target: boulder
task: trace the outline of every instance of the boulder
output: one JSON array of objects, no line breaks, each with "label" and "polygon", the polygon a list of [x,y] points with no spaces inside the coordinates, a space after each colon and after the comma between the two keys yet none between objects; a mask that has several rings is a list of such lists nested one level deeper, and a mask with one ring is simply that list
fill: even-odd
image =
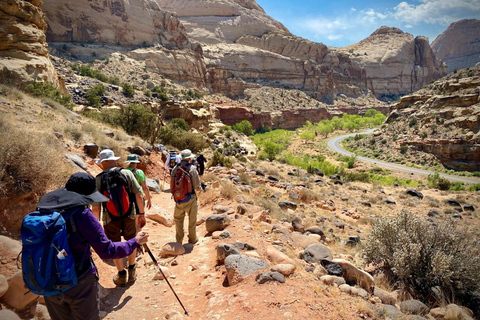
[{"label": "boulder", "polygon": [[424,315],[428,313],[429,309],[425,304],[418,300],[412,299],[408,300],[407,300],[400,302],[400,310],[404,313],[414,315]]},{"label": "boulder", "polygon": [[157,180],[147,178],[146,180],[146,184],[150,192],[151,191],[152,191],[156,193],[161,193],[161,189]]},{"label": "boulder", "polygon": [[321,264],[325,269],[328,273],[330,275],[336,276],[340,276],[340,278],[343,274],[343,270],[341,266],[336,263],[327,260],[323,260],[322,259]]},{"label": "boulder", "polygon": [[8,288],[7,292],[3,295],[2,299],[3,303],[13,309],[18,310],[24,310],[28,306],[38,299],[38,296],[27,289],[23,280],[22,271],[20,270],[13,275],[7,279],[8,284]]},{"label": "boulder", "polygon": [[475,211],[475,209],[473,205],[469,204],[465,204],[463,208],[465,211]]},{"label": "boulder", "polygon": [[292,226],[294,231],[302,233],[304,233],[305,229],[305,226],[301,218],[299,217],[295,217],[292,221]]},{"label": "boulder", "polygon": [[285,264],[283,263],[291,264],[295,264],[293,260],[294,259],[289,258],[287,255],[276,248],[272,246],[267,246],[266,251],[266,253],[268,260],[275,264]]},{"label": "boulder", "polygon": [[87,171],[88,167],[80,156],[73,154],[64,154],[65,158],[69,160],[74,164],[83,170]]},{"label": "boulder", "polygon": [[166,276],[166,278],[167,278],[171,276],[171,272],[170,272],[169,268],[162,266],[160,266],[162,272],[160,272],[160,270],[157,271],[152,280],[164,280]]},{"label": "boulder", "polygon": [[446,306],[444,319],[447,320],[455,320],[459,319],[464,320],[473,320],[473,313],[469,310],[463,307],[461,307],[455,304],[450,304]]},{"label": "boulder", "polygon": [[220,205],[218,205],[213,208],[213,210],[218,214],[224,214],[222,213],[229,214],[233,214],[234,212],[234,210],[226,206]]},{"label": "boulder", "polygon": [[234,285],[241,282],[248,276],[260,270],[268,269],[268,264],[264,261],[259,259],[250,257],[243,255],[234,254],[226,257],[224,262],[227,273],[227,278],[229,285]]},{"label": "boulder", "polygon": [[239,250],[235,245],[225,243],[221,243],[216,246],[217,257],[217,262],[221,264],[223,264],[226,257],[230,255],[239,254],[241,254]]},{"label": "boulder", "polygon": [[5,320],[21,320],[21,318],[14,312],[10,310],[5,309],[1,310],[0,308],[0,319]]},{"label": "boulder", "polygon": [[216,231],[212,233],[212,239],[224,239],[231,238],[231,234],[228,230],[225,230],[221,231]]},{"label": "boulder", "polygon": [[287,201],[280,201],[278,204],[279,207],[285,210],[288,209],[296,210],[295,209],[297,208],[297,204],[294,203],[294,202],[286,200]]},{"label": "boulder", "polygon": [[230,221],[229,217],[225,214],[213,214],[206,219],[206,228],[207,232],[212,233],[215,231],[222,230],[228,225],[229,225]]},{"label": "boulder", "polygon": [[406,315],[403,314],[403,313],[394,306],[385,304],[383,304],[377,307],[378,312],[379,310],[380,315],[387,319],[395,320],[399,320]]},{"label": "boulder", "polygon": [[8,290],[8,284],[7,280],[4,275],[0,274],[0,299]]},{"label": "boulder", "polygon": [[181,255],[185,253],[185,249],[183,245],[177,242],[169,242],[162,247],[160,254],[160,256],[174,256]]},{"label": "boulder", "polygon": [[154,203],[152,203],[152,206],[150,210],[146,211],[146,218],[148,218],[164,225],[167,227],[172,227],[174,224],[173,212],[167,210],[162,207],[161,207]]},{"label": "boulder", "polygon": [[306,232],[313,233],[311,234],[316,234],[323,238],[325,236],[324,233],[320,227],[316,226],[312,226],[308,228],[304,231]]},{"label": "boulder", "polygon": [[22,251],[22,245],[20,241],[12,239],[8,237],[1,235],[0,236],[0,246],[17,255]]},{"label": "boulder", "polygon": [[310,245],[319,242],[318,238],[311,236],[300,234],[295,234],[295,233],[291,235],[295,248],[300,249],[304,249]]},{"label": "boulder", "polygon": [[321,265],[317,264],[313,270],[313,274],[314,274],[316,278],[321,278],[323,276],[328,275],[328,271]]},{"label": "boulder", "polygon": [[301,253],[300,258],[310,263],[316,263],[320,262],[324,260],[332,261],[333,257],[331,252],[329,248],[319,243],[314,243],[316,244],[312,244],[305,248],[305,250]]},{"label": "boulder", "polygon": [[349,283],[353,282],[357,284],[368,292],[372,292],[374,284],[374,280],[372,276],[366,272],[358,268],[354,265],[348,261],[343,259],[333,259],[332,261],[340,265],[344,272],[343,277],[344,275],[345,280]]},{"label": "boulder", "polygon": [[35,311],[35,320],[51,320],[51,318],[48,311],[46,306],[41,304],[37,304]]},{"label": "boulder", "polygon": [[258,274],[256,278],[257,283],[262,284],[268,282],[274,281],[275,282],[285,283],[285,276],[282,274],[278,272],[263,272],[259,274]]},{"label": "boulder", "polygon": [[415,189],[411,188],[408,188],[406,191],[407,194],[412,196],[417,197],[421,199],[423,199],[423,194]]},{"label": "boulder", "polygon": [[395,306],[396,302],[396,300],[395,296],[390,293],[389,292],[378,287],[374,287],[374,296],[378,297],[384,305],[385,304]]},{"label": "boulder", "polygon": [[271,269],[272,272],[276,272],[280,273],[285,276],[289,276],[289,275],[293,274],[296,268],[295,265],[291,264],[278,264],[274,266]]},{"label": "boulder", "polygon": [[84,153],[88,156],[92,158],[96,158],[98,156],[99,146],[93,143],[88,143],[90,144],[85,144],[83,148],[84,148]]},{"label": "boulder", "polygon": [[344,278],[330,275],[324,275],[319,278],[320,281],[327,285],[332,285],[337,284],[335,285],[339,286],[346,283]]},{"label": "boulder", "polygon": [[242,250],[255,250],[257,249],[253,246],[247,243],[240,242],[236,242],[233,244],[237,249]]}]

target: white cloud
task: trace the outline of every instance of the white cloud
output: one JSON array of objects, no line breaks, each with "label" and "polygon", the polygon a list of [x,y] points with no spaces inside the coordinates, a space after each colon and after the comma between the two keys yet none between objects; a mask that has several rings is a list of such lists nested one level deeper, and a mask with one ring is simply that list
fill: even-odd
[{"label": "white cloud", "polygon": [[327,39],[332,40],[337,40],[343,37],[343,35],[329,35],[328,34]]},{"label": "white cloud", "polygon": [[404,27],[408,29],[414,28],[413,27],[413,25],[408,24],[407,23]]},{"label": "white cloud", "polygon": [[468,18],[478,18],[480,15],[480,3],[476,0],[421,0],[419,5],[411,4],[405,1],[399,3],[394,9],[393,17],[398,20],[412,24],[418,24],[423,23],[447,25],[458,20]]}]

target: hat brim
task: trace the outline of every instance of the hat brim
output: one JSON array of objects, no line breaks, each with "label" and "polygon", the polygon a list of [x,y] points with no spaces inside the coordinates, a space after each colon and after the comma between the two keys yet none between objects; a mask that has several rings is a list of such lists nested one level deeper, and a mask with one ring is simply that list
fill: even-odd
[{"label": "hat brim", "polygon": [[183,160],[190,159],[195,159],[195,155],[192,154],[192,155],[185,157],[180,158]]},{"label": "hat brim", "polygon": [[109,157],[111,158],[101,159],[97,160],[96,163],[99,164],[104,161],[113,160],[117,161],[118,159],[119,161],[120,157]]},{"label": "hat brim", "polygon": [[110,199],[106,197],[100,193],[96,191],[89,195],[83,195],[75,192],[69,191],[65,188],[61,188],[46,194],[40,198],[37,208],[41,209],[60,210],[66,210],[77,206],[90,204],[92,203],[105,202]]},{"label": "hat brim", "polygon": [[140,163],[140,161],[138,160],[129,160],[125,161],[125,163]]}]

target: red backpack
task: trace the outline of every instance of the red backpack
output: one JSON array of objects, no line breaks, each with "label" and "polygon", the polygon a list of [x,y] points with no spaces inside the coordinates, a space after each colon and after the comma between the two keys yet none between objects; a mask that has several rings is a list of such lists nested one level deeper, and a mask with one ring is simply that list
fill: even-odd
[{"label": "red backpack", "polygon": [[170,189],[172,194],[175,201],[180,201],[184,200],[192,193],[193,189],[192,184],[191,177],[189,173],[189,166],[178,165],[174,175],[172,175],[171,180]]},{"label": "red backpack", "polygon": [[124,174],[121,173],[122,168],[117,168],[101,173],[101,185],[100,192],[105,196],[109,198],[110,200],[103,204],[104,210],[107,211],[112,220],[120,220],[130,215],[135,199],[132,195],[129,188],[127,179]]}]

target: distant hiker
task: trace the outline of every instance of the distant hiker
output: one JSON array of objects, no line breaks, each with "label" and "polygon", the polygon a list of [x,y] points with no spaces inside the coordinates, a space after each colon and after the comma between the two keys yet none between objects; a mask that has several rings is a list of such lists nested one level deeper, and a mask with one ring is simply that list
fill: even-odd
[{"label": "distant hiker", "polygon": [[180,155],[177,154],[175,150],[171,150],[170,149],[169,154],[165,163],[165,168],[168,169],[169,173],[171,173],[174,167],[181,162],[181,158]]},{"label": "distant hiker", "polygon": [[[96,202],[104,202],[109,199],[97,192],[95,178],[87,173],[82,172],[73,174],[64,187],[44,195],[40,200],[37,207],[38,211],[25,216],[22,228],[22,237],[28,245],[24,245],[23,256],[25,263],[23,269],[25,280],[32,285],[31,290],[44,295],[46,306],[52,320],[81,319],[100,320],[99,307],[99,292],[97,270],[92,260],[91,247],[103,259],[120,259],[133,253],[136,248],[148,241],[148,234],[142,231],[138,235],[125,242],[113,242],[107,238],[101,225],[87,205]],[[45,237],[43,248],[39,247],[40,243],[28,239],[29,235],[38,235],[43,230]],[[62,271],[73,271],[74,278],[73,285],[69,286],[65,284],[65,275]],[[74,262],[71,268],[62,268],[63,263],[71,261],[72,256]],[[58,242],[58,235],[66,231],[65,241]],[[30,215],[35,215],[35,224],[28,225]],[[43,219],[41,223],[52,228],[38,228],[39,219]],[[43,254],[48,250],[56,250],[53,254],[47,255]],[[31,274],[43,270],[41,274],[37,277]],[[52,274],[46,275],[49,265],[52,270]],[[52,230],[56,236],[52,238]]]},{"label": "distant hiker", "polygon": [[[151,195],[150,195],[148,187],[146,183],[146,179],[147,179],[142,169],[137,169],[137,164],[140,163],[138,154],[131,154],[127,156],[127,161],[126,159],[125,163],[128,163],[128,167],[126,169],[131,171],[133,172],[137,181],[141,186],[142,188],[142,194],[146,200],[147,202],[147,209],[151,209],[152,204],[151,199]],[[138,208],[135,202],[136,210],[138,212]]]},{"label": "distant hiker", "polygon": [[196,156],[188,149],[186,149],[181,152],[181,162],[174,167],[171,174],[171,180],[170,189],[176,204],[175,206],[174,215],[176,230],[176,240],[178,243],[182,243],[184,236],[184,224],[185,214],[188,214],[189,221],[188,224],[188,242],[194,244],[198,242],[198,238],[196,232],[197,213],[198,211],[196,191],[200,191],[200,181],[196,167],[191,163]]},{"label": "distant hiker", "polygon": [[[106,148],[99,153],[100,159],[95,162],[102,167],[103,172],[96,176],[96,187],[98,191],[109,198],[110,200],[102,205],[103,209],[102,220],[106,235],[111,240],[116,242],[121,241],[121,235],[127,241],[135,237],[137,231],[136,222],[141,230],[146,224],[143,199],[140,186],[131,171],[129,170],[116,167],[116,161],[121,157],[115,157],[114,152]],[[114,259],[113,261],[118,271],[113,278],[113,282],[118,286],[124,286],[127,282],[127,272],[124,268],[124,263],[122,259]],[[136,249],[128,257],[128,282],[134,282],[136,279],[136,266],[135,262],[136,254]],[[100,203],[94,203],[92,209],[94,214],[98,219],[100,216],[101,208]]]},{"label": "distant hiker", "polygon": [[204,174],[205,164],[207,161],[207,160],[202,153],[199,153],[199,154],[196,159],[198,166],[197,165],[199,175],[202,176]]}]

